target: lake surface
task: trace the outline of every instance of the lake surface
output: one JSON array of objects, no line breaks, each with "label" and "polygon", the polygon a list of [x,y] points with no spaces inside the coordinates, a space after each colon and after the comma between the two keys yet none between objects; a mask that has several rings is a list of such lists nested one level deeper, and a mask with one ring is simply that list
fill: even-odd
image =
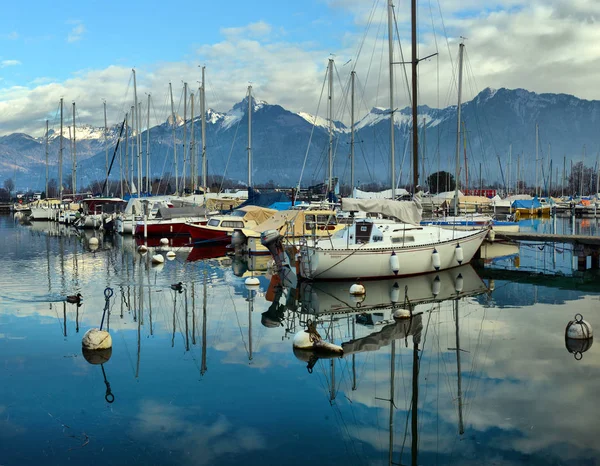
[{"label": "lake surface", "polygon": [[[367,282],[364,302],[351,299],[347,283],[304,284],[288,289],[266,272],[266,259],[250,263],[217,256],[225,252],[174,247],[175,259],[152,267],[151,252],[141,257],[132,238],[102,238],[96,251],[87,246],[91,232],[81,237],[58,225],[43,223],[26,226],[0,216],[0,251],[3,257],[0,284],[0,465],[62,465],[66,464],[147,465],[322,465],[452,464],[457,465],[600,465],[600,407],[596,398],[600,390],[600,344],[580,347],[581,353],[570,353],[565,344],[565,326],[578,312],[600,332],[600,280],[575,271],[572,247],[529,244],[490,252],[482,267],[465,266],[451,271],[409,279]],[[329,359],[292,351],[292,338],[312,320],[323,337],[345,348],[345,357]],[[104,326],[111,331],[113,346],[109,359],[86,361],[80,348],[84,332],[99,325],[108,305]],[[522,227],[542,232],[571,232],[574,226],[569,219],[523,221]],[[599,235],[598,221],[576,220],[576,233]],[[389,314],[397,307],[413,308],[412,320],[395,322]],[[254,272],[261,278],[259,290],[247,290],[243,280]],[[83,294],[81,307],[63,302],[65,295]],[[107,305],[104,292],[108,287],[114,292]],[[182,281],[182,293],[170,288]],[[554,275],[540,278],[540,270]]]}]

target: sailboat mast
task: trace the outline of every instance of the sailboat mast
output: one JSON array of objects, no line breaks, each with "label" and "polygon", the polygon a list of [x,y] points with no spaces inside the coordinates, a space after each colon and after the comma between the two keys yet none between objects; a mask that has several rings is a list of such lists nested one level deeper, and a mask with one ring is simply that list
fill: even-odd
[{"label": "sailboat mast", "polygon": [[252,143],[251,145],[252,140],[251,136],[252,136],[251,128],[252,112],[252,87],[250,84],[248,87],[248,187],[251,188],[252,184]]},{"label": "sailboat mast", "polygon": [[390,405],[389,422],[389,456],[388,461],[390,465],[393,464],[393,456],[394,434],[393,428],[394,422],[394,405],[395,383],[395,370],[396,342],[394,338],[391,343],[390,371],[390,396],[389,401]]},{"label": "sailboat mast", "polygon": [[151,181],[150,180],[150,114],[151,98],[151,94],[148,92],[147,113],[146,148],[146,193],[150,194]]},{"label": "sailboat mast", "polygon": [[[125,116],[125,145],[124,149],[125,157],[125,161],[124,166],[125,170],[125,178],[128,182],[129,179],[128,172],[129,163],[128,165],[128,158],[129,128],[129,123],[128,119],[129,115],[127,113]],[[121,179],[121,190],[123,195],[123,182]],[[128,187],[131,195],[132,186]],[[123,180],[123,175],[122,178]]]},{"label": "sailboat mast", "polygon": [[460,154],[461,132],[461,109],[462,87],[462,69],[463,61],[464,43],[460,42],[459,47],[458,79],[458,93],[457,116],[457,132],[456,147],[455,170],[455,183],[454,206],[454,215],[458,217],[458,188],[460,168]]},{"label": "sailboat mast", "polygon": [[539,128],[537,122],[535,127],[536,133],[536,147],[535,168],[535,192],[536,196],[539,196],[538,175],[538,166],[539,138],[538,140],[539,132]]},{"label": "sailboat mast", "polygon": [[[105,169],[106,177],[107,181],[109,176],[108,171],[109,167],[108,166],[108,148],[107,137],[108,135],[107,120],[106,101],[103,102],[104,124],[104,132],[105,154]],[[108,196],[108,181],[107,184],[107,189],[106,196]]]},{"label": "sailboat mast", "polygon": [[46,120],[46,125],[45,146],[45,156],[46,160],[45,193],[45,197],[48,198],[48,179],[49,175],[48,170],[48,157],[49,135],[49,122],[50,121]]},{"label": "sailboat mast", "polygon": [[[392,0],[388,0],[388,45],[389,67],[389,87],[390,109],[390,148],[391,182],[391,198],[395,200],[395,145],[394,122],[394,78],[393,67],[394,63],[393,42],[393,32],[392,25],[393,7]],[[413,113],[413,126],[417,125]],[[416,81],[412,83],[414,87]],[[413,50],[413,58],[414,56],[414,48]]]},{"label": "sailboat mast", "polygon": [[192,194],[196,191],[197,185],[197,169],[196,165],[195,142],[194,119],[194,93],[190,93],[191,105],[191,138],[190,151],[191,179],[192,177],[191,184]]},{"label": "sailboat mast", "polygon": [[411,46],[412,78],[412,102],[413,142],[413,182],[415,193],[419,178],[418,165],[418,131],[417,90],[417,67],[418,63],[417,54],[417,42],[416,19],[416,0],[411,0]]},{"label": "sailboat mast", "polygon": [[136,76],[135,69],[133,69],[134,97],[134,103],[136,114],[135,122],[136,134],[137,153],[138,171],[138,196],[139,198],[142,188],[142,163],[141,159],[142,154],[141,149],[140,126],[140,113],[138,104],[137,91]]},{"label": "sailboat mast", "polygon": [[187,141],[187,81],[184,84],[184,109],[183,132],[183,162],[182,177],[182,181],[183,185],[182,192],[185,193],[186,185],[186,169],[187,159],[186,161],[187,155],[186,147]]},{"label": "sailboat mast", "polygon": [[202,162],[203,190],[206,194],[207,182],[206,149],[206,119],[205,84],[205,68],[203,65],[202,70],[202,77],[201,100],[201,126],[202,148]]},{"label": "sailboat mast", "polygon": [[58,170],[59,172],[59,197],[62,201],[63,187],[63,97],[60,100],[60,130],[59,153]]},{"label": "sailboat mast", "polygon": [[328,194],[333,191],[333,59],[329,59],[328,64],[328,102],[329,124],[328,157]]},{"label": "sailboat mast", "polygon": [[72,104],[72,109],[73,131],[73,149],[72,172],[72,193],[73,201],[75,201],[76,189],[77,191],[76,184],[76,172],[77,168],[76,159],[76,136],[75,129],[76,131],[75,118],[75,114],[76,110],[75,105],[75,101]]},{"label": "sailboat mast", "polygon": [[[131,164],[130,167],[131,185],[133,191],[134,183],[134,158],[135,160],[134,153],[134,142],[135,120],[135,113],[136,109],[133,105],[131,108],[131,147],[130,160]],[[137,190],[136,188],[136,193],[138,193],[138,189],[140,188],[139,185]],[[138,195],[139,198],[139,193]]]},{"label": "sailboat mast", "polygon": [[173,84],[169,83],[169,89],[171,105],[172,117],[172,122],[173,144],[174,155],[175,171],[175,192],[177,195],[179,191],[178,180],[178,163],[176,147],[177,146],[176,141],[176,118],[174,109],[174,105],[172,89],[172,85]]},{"label": "sailboat mast", "polygon": [[355,76],[356,72],[352,70],[351,75],[351,140],[350,144],[351,156],[351,182],[352,198],[353,196],[355,185],[355,161],[354,157],[355,141]]},{"label": "sailboat mast", "polygon": [[454,302],[455,319],[456,347],[457,371],[457,390],[459,422],[459,433],[461,436],[464,432],[463,418],[462,407],[462,390],[461,371],[460,350],[459,327],[459,319],[458,298]]}]

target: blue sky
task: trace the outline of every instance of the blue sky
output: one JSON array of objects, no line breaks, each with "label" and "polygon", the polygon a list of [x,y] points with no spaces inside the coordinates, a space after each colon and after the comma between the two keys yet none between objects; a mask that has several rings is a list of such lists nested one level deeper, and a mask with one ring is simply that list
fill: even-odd
[{"label": "blue sky", "polygon": [[[168,85],[171,81],[177,98],[185,80],[193,89],[200,78],[199,65],[207,65],[207,106],[225,112],[244,97],[248,83],[252,82],[255,97],[295,111],[316,112],[328,57],[334,53],[340,81],[345,81],[353,65],[362,84],[362,114],[375,106],[388,106],[385,85],[387,64],[382,43],[386,44],[386,0],[304,0],[297,2],[266,0],[252,2],[236,0],[216,2],[182,1],[175,3],[152,1],[80,1],[44,2],[37,0],[31,3],[4,2],[0,19],[0,135],[19,131],[39,136],[45,119],[55,117],[60,96],[68,103],[76,100],[81,122],[102,126],[101,102],[106,98],[110,122],[119,121],[132,102],[131,68],[137,69],[139,99],[151,92],[157,109],[157,120],[166,119],[165,101]],[[486,87],[523,88],[537,92],[563,92],[590,99],[599,98],[600,47],[600,1],[583,0],[419,0],[419,56],[439,52],[439,56],[420,65],[420,103],[443,107],[455,103],[455,72],[458,36],[467,36],[467,80],[464,91],[467,100]],[[411,54],[408,38],[409,2],[396,0],[395,11],[404,54]],[[408,94],[401,70],[397,70],[398,107],[408,106]],[[342,66],[352,57],[350,66]]]}]

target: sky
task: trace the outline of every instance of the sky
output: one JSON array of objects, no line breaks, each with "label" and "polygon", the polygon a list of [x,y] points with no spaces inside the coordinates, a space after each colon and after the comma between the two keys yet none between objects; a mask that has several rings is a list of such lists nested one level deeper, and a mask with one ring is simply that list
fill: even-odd
[{"label": "sky", "polygon": [[[145,102],[151,93],[151,126],[167,120],[170,106],[168,88],[171,82],[177,112],[183,115],[183,82],[187,82],[191,91],[198,89],[202,66],[206,67],[206,106],[224,112],[243,99],[251,83],[254,97],[293,111],[321,115],[325,106],[321,97],[328,59],[335,59],[335,118],[348,123],[347,84],[350,71],[357,71],[358,119],[375,106],[389,108],[386,0],[304,0],[297,2],[274,0],[211,2],[184,0],[174,3],[151,0],[122,2],[113,0],[44,2],[35,0],[24,5],[17,2],[4,2],[0,19],[0,136],[16,132],[42,136],[47,118],[51,128],[57,128],[59,100],[65,98],[65,115],[69,114],[72,101],[76,101],[77,123],[104,126],[103,101],[107,106],[108,125],[118,124],[133,103],[132,68],[136,70],[138,99]],[[486,87],[524,88],[534,92],[568,93],[584,99],[600,99],[600,0],[418,0],[418,56],[439,55],[419,63],[419,103],[442,108],[456,103],[456,65],[460,36],[465,37],[466,53],[463,100],[469,100]],[[395,0],[395,61],[400,61],[400,46],[406,61],[410,56],[410,1]],[[409,106],[409,94],[402,65],[395,65],[395,107]]]}]

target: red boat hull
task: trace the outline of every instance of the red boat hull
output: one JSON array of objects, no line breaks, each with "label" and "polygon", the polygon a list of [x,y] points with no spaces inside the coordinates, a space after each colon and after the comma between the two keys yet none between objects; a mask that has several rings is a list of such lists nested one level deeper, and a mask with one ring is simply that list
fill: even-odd
[{"label": "red boat hull", "polygon": [[204,241],[214,243],[222,243],[226,244],[230,242],[231,238],[228,234],[233,230],[232,228],[226,229],[221,229],[213,227],[208,227],[200,225],[198,226],[187,226],[188,234],[191,236],[192,242],[196,243]]},{"label": "red boat hull", "polygon": [[[165,237],[174,236],[190,236],[189,229],[186,222],[170,223],[164,222],[162,223],[149,223],[146,227],[148,237],[153,236]],[[136,223],[135,236],[144,236],[144,226]],[[202,221],[194,224],[205,224],[207,221]]]}]

